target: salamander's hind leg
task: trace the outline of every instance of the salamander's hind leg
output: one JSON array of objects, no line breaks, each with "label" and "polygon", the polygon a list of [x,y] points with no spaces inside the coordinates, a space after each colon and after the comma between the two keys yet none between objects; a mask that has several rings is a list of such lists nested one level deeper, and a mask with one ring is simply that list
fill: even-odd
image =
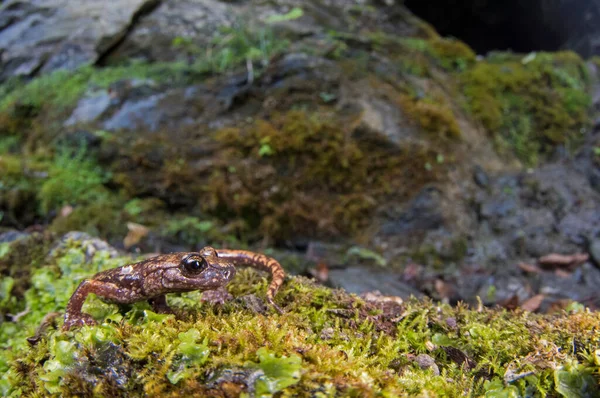
[{"label": "salamander's hind leg", "polygon": [[162,314],[167,314],[172,313],[172,309],[168,306],[165,295],[159,295],[161,296],[154,297],[148,300],[148,302],[152,307],[154,312]]},{"label": "salamander's hind leg", "polygon": [[117,303],[124,302],[122,291],[115,285],[111,283],[92,280],[85,280],[80,284],[71,297],[67,305],[64,319],[63,330],[69,330],[72,326],[95,325],[96,321],[88,314],[81,312],[83,304],[90,293],[94,293],[104,301]]}]

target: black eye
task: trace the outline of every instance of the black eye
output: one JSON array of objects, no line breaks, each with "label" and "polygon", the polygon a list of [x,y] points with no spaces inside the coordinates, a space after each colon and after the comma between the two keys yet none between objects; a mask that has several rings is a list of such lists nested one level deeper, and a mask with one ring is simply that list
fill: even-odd
[{"label": "black eye", "polygon": [[204,258],[200,257],[189,257],[191,258],[186,258],[183,260],[183,264],[186,270],[191,273],[198,273],[204,270],[207,266],[206,260]]}]

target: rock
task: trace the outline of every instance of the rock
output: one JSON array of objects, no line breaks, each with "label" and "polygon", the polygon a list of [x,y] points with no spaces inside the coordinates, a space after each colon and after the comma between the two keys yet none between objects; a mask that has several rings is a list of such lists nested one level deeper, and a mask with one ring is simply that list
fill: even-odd
[{"label": "rock", "polygon": [[106,89],[101,91],[88,95],[80,100],[69,118],[65,121],[64,126],[69,126],[80,123],[89,123],[94,121],[104,113],[109,107],[111,103],[111,97]]},{"label": "rock", "polygon": [[158,0],[114,0],[109,5],[93,0],[82,0],[75,3],[69,0],[33,0],[28,2],[10,0],[3,3],[0,9],[0,71],[0,81],[12,76],[31,76],[39,71],[47,72],[59,69],[72,70],[82,65],[95,63],[123,37],[132,23],[139,15],[157,4]]},{"label": "rock", "polygon": [[592,259],[597,266],[600,267],[600,237],[596,237],[590,242],[589,247],[589,253]]},{"label": "rock", "polygon": [[329,272],[329,280],[333,286],[342,288],[352,293],[360,294],[376,290],[387,296],[397,296],[407,300],[410,296],[423,297],[422,293],[401,281],[401,274],[389,270],[368,268],[364,267],[352,266],[344,269],[331,269]]},{"label": "rock", "polygon": [[166,94],[156,94],[146,98],[138,100],[133,100],[125,102],[115,114],[103,123],[103,128],[110,131],[121,130],[133,130],[138,128],[143,129],[147,129],[151,131],[156,131],[160,125],[162,113],[157,111],[158,105],[161,99],[165,98]]},{"label": "rock", "polygon": [[443,199],[442,193],[436,188],[429,187],[422,190],[412,201],[405,210],[396,215],[392,215],[392,220],[383,223],[380,229],[381,235],[410,235],[440,228],[444,225],[444,218],[441,212],[441,203]]},{"label": "rock", "polygon": [[431,369],[436,376],[440,374],[439,368],[432,357],[426,354],[420,354],[415,358],[414,362],[422,369]]},{"label": "rock", "polygon": [[11,243],[20,240],[28,238],[31,234],[15,230],[11,230],[1,233],[0,234],[0,244],[3,243]]},{"label": "rock", "polygon": [[119,252],[105,241],[91,236],[86,233],[77,231],[72,231],[62,236],[60,240],[56,242],[48,254],[48,259],[51,259],[59,255],[61,251],[69,246],[70,242],[76,241],[84,251],[86,256],[86,261],[88,261],[95,256],[96,253],[101,252],[107,252],[110,258],[115,258],[119,256]]},{"label": "rock", "polygon": [[473,173],[473,178],[475,182],[478,186],[482,188],[486,188],[489,184],[489,178],[485,171],[479,166],[475,166]]},{"label": "rock", "polygon": [[123,42],[110,57],[110,61],[115,61],[132,58],[142,59],[150,61],[172,61],[188,57],[185,51],[172,45],[175,38],[181,38],[192,41],[194,46],[201,48],[209,44],[220,27],[231,26],[238,16],[238,5],[216,0],[197,1],[193,0],[182,0],[180,1],[164,1],[149,15],[138,22],[127,36]]}]

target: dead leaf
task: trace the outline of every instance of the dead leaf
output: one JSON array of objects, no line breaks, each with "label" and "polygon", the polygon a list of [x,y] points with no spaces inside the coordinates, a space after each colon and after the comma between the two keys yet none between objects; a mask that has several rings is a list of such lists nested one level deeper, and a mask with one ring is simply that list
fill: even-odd
[{"label": "dead leaf", "polygon": [[127,222],[127,227],[129,231],[123,241],[124,245],[127,249],[136,244],[140,242],[141,239],[148,235],[149,231],[149,228],[140,224],[135,223],[131,222]]},{"label": "dead leaf", "polygon": [[535,274],[542,272],[541,268],[540,268],[536,265],[531,264],[522,262],[519,262],[517,266],[522,270],[525,272],[530,273],[537,273]]},{"label": "dead leaf", "polygon": [[560,269],[556,269],[554,272],[556,276],[563,278],[567,278],[571,277],[571,273],[567,271]]},{"label": "dead leaf", "polygon": [[366,301],[376,302],[381,303],[385,303],[390,302],[395,303],[399,305],[403,304],[403,299],[398,296],[384,296],[381,292],[377,291],[367,292],[362,294],[361,297]]},{"label": "dead leaf", "polygon": [[442,346],[441,348],[445,351],[449,359],[455,363],[460,366],[465,366],[466,370],[470,370],[476,367],[477,363],[473,360],[463,351],[457,348],[449,346]]},{"label": "dead leaf", "polygon": [[565,310],[573,301],[569,299],[561,299],[553,301],[548,309],[547,313],[552,313],[561,312]]},{"label": "dead leaf", "polygon": [[518,295],[515,294],[510,297],[500,302],[498,302],[498,305],[505,308],[509,310],[514,310],[518,307],[519,301]]},{"label": "dead leaf", "polygon": [[521,304],[521,308],[526,311],[533,312],[535,312],[540,306],[545,298],[545,295],[541,294],[538,294],[526,300]]},{"label": "dead leaf", "polygon": [[565,268],[571,270],[575,269],[578,266],[588,261],[589,257],[588,253],[578,253],[570,255],[564,255],[556,253],[553,253],[542,257],[538,259],[538,263],[542,266],[546,268]]},{"label": "dead leaf", "polygon": [[311,270],[311,273],[319,282],[324,283],[328,281],[329,275],[329,268],[326,263],[322,262],[319,262],[315,268]]}]

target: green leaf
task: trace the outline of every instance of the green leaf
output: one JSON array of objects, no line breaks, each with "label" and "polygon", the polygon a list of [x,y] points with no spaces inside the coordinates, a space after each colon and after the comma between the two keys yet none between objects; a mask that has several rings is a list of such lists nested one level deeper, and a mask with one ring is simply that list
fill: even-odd
[{"label": "green leaf", "polygon": [[270,352],[264,346],[257,351],[259,359],[259,363],[258,367],[264,372],[263,376],[259,377],[255,383],[255,387],[256,395],[260,397],[265,396],[269,396],[285,388],[295,384],[300,380],[302,360],[299,356],[294,354],[289,357],[282,356],[281,358],[277,358],[275,354]]},{"label": "green leaf", "polygon": [[574,361],[573,361],[554,371],[555,389],[561,395],[568,398],[580,398],[597,396],[600,392],[597,382],[591,370],[580,364]]},{"label": "green leaf", "polygon": [[504,384],[501,380],[497,378],[491,381],[487,381],[484,383],[485,395],[486,398],[520,398],[521,394],[519,393],[519,389],[515,386],[510,385],[506,386]]},{"label": "green leaf", "polygon": [[193,362],[202,365],[207,361],[210,353],[208,346],[208,340],[206,339],[201,343],[195,343],[200,337],[200,332],[193,328],[185,332],[179,333],[178,337],[181,342],[178,347],[178,352],[184,356],[184,361],[189,362]]}]

